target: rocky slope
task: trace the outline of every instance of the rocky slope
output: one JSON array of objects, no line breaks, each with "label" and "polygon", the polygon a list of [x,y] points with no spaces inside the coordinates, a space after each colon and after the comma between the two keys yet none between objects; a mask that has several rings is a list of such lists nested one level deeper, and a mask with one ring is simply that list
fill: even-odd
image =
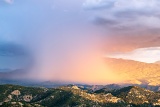
[{"label": "rocky slope", "polygon": [[41,88],[31,87],[26,87],[14,85],[0,85],[0,106],[5,107],[130,107],[128,106],[135,107],[139,106],[146,107],[160,105],[160,93],[158,93],[135,86],[131,86],[119,89],[115,89],[107,91],[101,90],[94,92],[90,92],[86,90],[84,90],[77,86],[73,85],[68,86],[64,86],[57,88],[47,88],[39,87]]},{"label": "rocky slope", "polygon": [[122,83],[127,84],[144,84],[156,86],[156,85],[160,85],[160,64],[149,63],[145,63],[136,61],[129,60],[117,59],[111,58],[107,58],[106,60],[106,64],[110,71],[116,73],[114,74],[118,75],[118,76],[117,80],[118,78],[120,79]]}]

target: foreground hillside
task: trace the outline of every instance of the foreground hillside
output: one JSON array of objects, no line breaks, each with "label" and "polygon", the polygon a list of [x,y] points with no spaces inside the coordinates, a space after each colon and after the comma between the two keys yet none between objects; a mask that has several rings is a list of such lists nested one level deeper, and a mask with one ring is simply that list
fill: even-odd
[{"label": "foreground hillside", "polygon": [[160,85],[160,64],[152,63],[146,63],[130,60],[119,59],[111,58],[106,58],[106,64],[109,69],[117,75],[118,75],[118,78],[116,79],[119,79],[126,84],[126,83],[129,84],[146,84],[155,86]]},{"label": "foreground hillside", "polygon": [[98,90],[94,92],[90,92],[90,90],[84,90],[79,88],[79,87],[72,85],[56,88],[45,88],[27,87],[12,85],[0,85],[0,105],[3,107],[135,107],[140,106],[145,107],[156,106],[160,105],[160,94],[155,92],[151,91],[135,86],[131,86],[119,89],[107,90],[105,90],[105,88]]}]

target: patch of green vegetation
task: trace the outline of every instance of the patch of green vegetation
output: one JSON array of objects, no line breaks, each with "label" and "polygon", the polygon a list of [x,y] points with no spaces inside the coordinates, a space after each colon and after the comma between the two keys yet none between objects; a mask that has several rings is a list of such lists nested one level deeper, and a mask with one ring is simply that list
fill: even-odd
[{"label": "patch of green vegetation", "polygon": [[[34,87],[26,87],[14,85],[0,85],[0,102],[4,102],[3,103],[2,107],[21,107],[22,104],[23,106],[24,107],[95,107],[125,107],[130,104],[130,107],[150,107],[155,103],[160,99],[160,95],[159,93],[155,93],[151,91],[141,88],[133,86],[122,88],[118,90],[113,90],[108,92],[108,90],[103,89],[99,90],[94,93],[90,93],[86,90],[82,90],[78,88],[74,87],[75,88],[69,87],[51,88],[50,89]],[[17,96],[18,95],[12,95],[12,99],[11,99],[6,102],[3,101],[9,97],[7,96],[12,94],[11,93],[15,90],[19,90],[21,94]],[[106,98],[113,98],[111,97],[119,98],[123,99],[119,102],[114,103],[108,102],[107,102]],[[32,95],[32,99],[28,102],[24,101],[23,96],[25,95]],[[107,94],[110,93],[112,94]]]}]

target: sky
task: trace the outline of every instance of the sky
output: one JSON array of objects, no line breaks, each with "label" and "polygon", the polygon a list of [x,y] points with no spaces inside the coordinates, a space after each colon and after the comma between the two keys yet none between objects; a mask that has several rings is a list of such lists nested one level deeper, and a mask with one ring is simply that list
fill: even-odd
[{"label": "sky", "polygon": [[106,83],[115,82],[117,77],[113,72],[109,71],[105,63],[105,58],[107,57],[129,59],[149,63],[153,63],[160,60],[159,56],[160,52],[160,35],[159,37],[160,31],[160,13],[159,11],[160,1],[156,0],[104,0],[31,0],[24,1],[20,0],[1,0],[0,3],[0,71],[2,76],[6,78],[28,78],[44,80],[52,80],[67,81],[89,83]]}]

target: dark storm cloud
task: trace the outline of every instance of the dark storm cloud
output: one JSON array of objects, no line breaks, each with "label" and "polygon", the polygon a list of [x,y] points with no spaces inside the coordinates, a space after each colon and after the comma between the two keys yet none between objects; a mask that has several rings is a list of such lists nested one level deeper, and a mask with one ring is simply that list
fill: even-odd
[{"label": "dark storm cloud", "polygon": [[[78,71],[86,73],[89,70],[81,71],[86,65],[83,61],[87,59],[92,63],[92,59],[95,59],[94,55],[102,52],[99,52],[100,43],[100,39],[97,35],[97,31],[87,23],[87,19],[88,15],[83,11],[81,7],[83,1],[79,0],[68,0],[70,1],[62,0],[24,0],[26,1],[18,0],[14,0],[13,4],[7,4],[0,11],[0,43],[2,41],[8,43],[0,50],[2,50],[0,58],[0,66],[1,72],[8,72],[7,74],[3,73],[0,77],[4,75],[7,77],[16,76],[14,75],[19,74],[17,76],[21,77],[20,73],[20,69],[24,73],[23,71],[27,71],[28,75],[23,74],[27,78],[33,78],[51,80],[62,78],[63,79],[71,79],[69,73]],[[11,43],[19,44],[15,46],[8,45]],[[31,50],[28,56],[28,49]],[[28,69],[33,66],[33,68],[29,70]]]},{"label": "dark storm cloud", "polygon": [[27,51],[28,50],[23,47],[17,44],[13,43],[1,43],[0,46],[0,55],[3,56],[25,56],[29,55],[29,52]]},{"label": "dark storm cloud", "polygon": [[[1,58],[0,63],[0,76],[4,75],[8,75],[8,77],[11,72],[14,72],[14,75],[18,74],[16,73],[21,74],[19,73],[23,74],[25,72],[29,72],[26,70],[32,69],[30,68],[34,65],[34,61],[33,56],[32,56],[30,51],[25,47],[16,43],[8,42],[2,42],[1,40],[0,45],[0,60]],[[17,72],[17,71],[21,71],[22,72]]]}]

